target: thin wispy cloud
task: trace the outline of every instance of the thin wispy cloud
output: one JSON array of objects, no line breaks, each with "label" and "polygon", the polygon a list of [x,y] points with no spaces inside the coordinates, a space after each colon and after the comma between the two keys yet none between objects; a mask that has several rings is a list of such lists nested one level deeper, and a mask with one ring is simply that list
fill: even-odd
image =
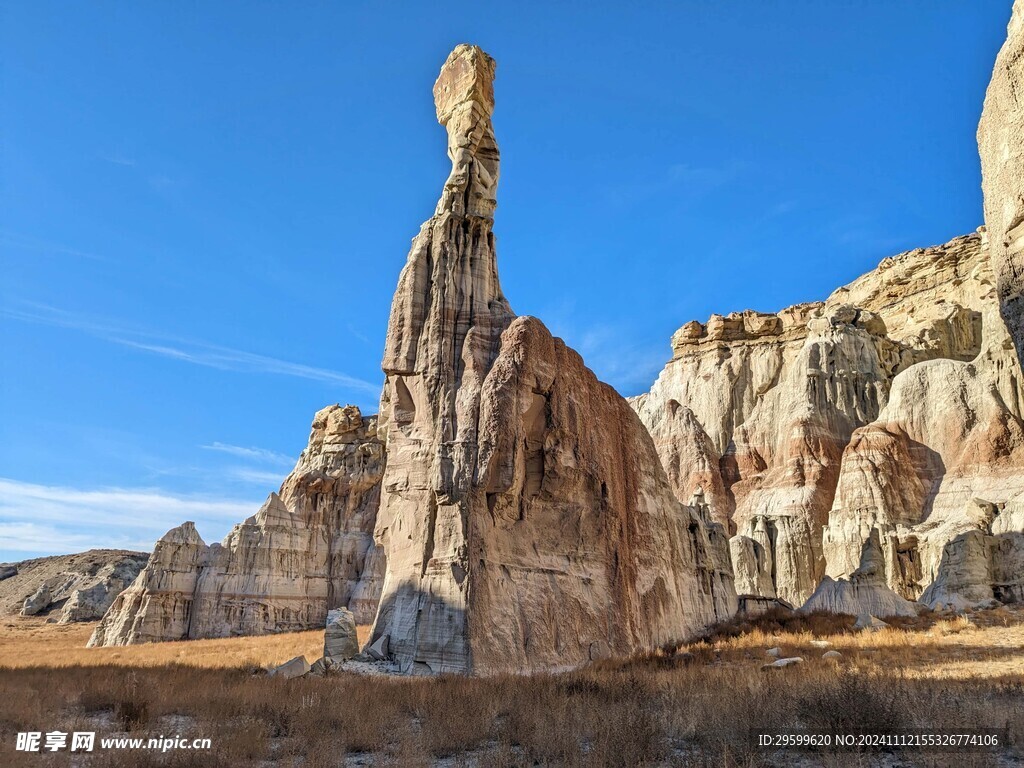
[{"label": "thin wispy cloud", "polygon": [[283,479],[283,473],[244,467],[234,467],[226,470],[226,472],[230,478],[241,482],[256,485],[270,489],[275,489],[279,488]]},{"label": "thin wispy cloud", "polygon": [[553,334],[564,339],[566,343],[580,354],[586,364],[600,380],[612,385],[622,396],[631,396],[648,390],[670,355],[667,342],[639,343],[618,326],[607,324],[582,324],[575,317],[575,302],[569,301],[561,304],[543,315],[549,319],[549,326]]},{"label": "thin wispy cloud", "polygon": [[293,464],[295,459],[284,454],[267,449],[256,447],[247,447],[232,445],[216,441],[209,445],[200,446],[204,449],[224,453],[234,456],[259,462],[271,463],[286,466]]},{"label": "thin wispy cloud", "polygon": [[380,386],[340,372],[280,359],[197,340],[135,328],[131,328],[42,304],[25,302],[22,309],[10,307],[0,308],[0,315],[15,320],[76,330],[111,343],[193,364],[220,370],[248,373],[277,374],[324,382],[376,396],[380,394]]},{"label": "thin wispy cloud", "polygon": [[354,327],[353,323],[347,323],[346,327],[350,334],[361,341],[367,344],[372,344],[371,340],[364,334]]},{"label": "thin wispy cloud", "polygon": [[150,549],[157,538],[186,520],[194,520],[211,541],[219,539],[236,523],[255,513],[261,503],[263,494],[255,494],[253,499],[232,499],[174,494],[160,489],[111,488],[87,489],[30,483],[0,477],[0,559],[8,559],[8,552],[29,552],[53,554],[95,547]]},{"label": "thin wispy cloud", "polygon": [[132,158],[125,155],[119,152],[108,152],[99,154],[100,159],[106,162],[117,165],[128,167],[132,167],[136,166],[136,161]]},{"label": "thin wispy cloud", "polygon": [[77,249],[58,243],[7,230],[0,230],[0,244],[6,252],[17,251],[27,251],[36,254],[69,256],[96,261],[107,261],[105,257]]}]

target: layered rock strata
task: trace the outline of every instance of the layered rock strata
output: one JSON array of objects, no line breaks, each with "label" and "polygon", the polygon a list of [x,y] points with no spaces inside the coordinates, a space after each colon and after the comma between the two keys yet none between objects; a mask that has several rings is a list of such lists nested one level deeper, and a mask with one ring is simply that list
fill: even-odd
[{"label": "layered rock strata", "polygon": [[675,500],[651,439],[625,401],[593,375],[580,358],[533,317],[515,318],[499,285],[492,227],[500,159],[492,127],[494,61],[478,48],[462,45],[449,56],[433,89],[439,122],[447,128],[452,169],[435,212],[415,237],[393,301],[383,363],[386,380],[380,415],[388,456],[375,535],[386,555],[387,573],[372,638],[389,637],[389,651],[402,671],[475,673],[569,667],[611,654],[621,654],[678,639],[736,609],[725,536],[705,506],[685,506]]},{"label": "layered rock strata", "polygon": [[[982,313],[994,307],[991,269],[979,235],[969,235],[940,246],[912,251],[884,260],[876,270],[837,290],[827,301],[793,306],[773,315],[749,311],[685,324],[672,338],[673,357],[648,393],[631,401],[651,433],[677,496],[685,500],[696,484],[706,489],[714,516],[736,531],[730,546],[739,593],[781,598],[799,605],[808,599],[826,572],[826,552],[822,540],[839,487],[843,455],[856,430],[876,420],[888,402],[896,375],[929,360],[944,358],[966,366],[983,347]],[[847,575],[857,568],[866,533],[850,545],[848,567],[831,575]]]},{"label": "layered rock strata", "polygon": [[982,511],[983,517],[977,521],[978,525],[957,536],[944,545],[934,579],[922,595],[920,602],[934,610],[962,610],[990,606],[998,602],[1024,602],[1024,496],[1019,496],[1010,502],[999,505],[976,504]]},{"label": "layered rock strata", "polygon": [[[880,531],[886,551],[886,571],[889,584],[902,594],[935,607],[971,606],[997,599],[1017,599],[1020,560],[1019,549],[1024,523],[1015,512],[1024,498],[1024,381],[1020,361],[1024,307],[1022,302],[1024,215],[1024,139],[1019,91],[1024,75],[1024,11],[1017,1],[1008,29],[1008,38],[997,59],[978,132],[986,216],[984,251],[996,290],[984,293],[984,303],[976,308],[981,317],[982,343],[976,357],[939,360],[913,367],[894,379],[890,399],[876,421],[856,433],[845,455],[840,483],[824,539],[829,573],[841,574],[850,568],[851,554],[872,529]],[[945,292],[963,291],[963,282],[952,281]]]},{"label": "layered rock strata", "polygon": [[271,493],[256,515],[235,526],[222,543],[206,546],[191,522],[170,531],[158,541],[149,563],[135,582],[118,597],[94,633],[90,645],[118,645],[165,640],[257,634],[323,627],[329,609],[347,605],[362,624],[371,621],[376,611],[384,569],[383,558],[372,539],[384,460],[374,417],[364,418],[356,407],[333,405],[316,413],[307,447],[277,493]]},{"label": "layered rock strata", "polygon": [[821,611],[859,616],[865,615],[885,618],[895,616],[913,616],[917,614],[916,604],[902,597],[888,587],[884,556],[878,531],[874,529],[864,544],[859,567],[847,577],[836,580],[826,576],[809,599],[801,608],[802,612]]}]

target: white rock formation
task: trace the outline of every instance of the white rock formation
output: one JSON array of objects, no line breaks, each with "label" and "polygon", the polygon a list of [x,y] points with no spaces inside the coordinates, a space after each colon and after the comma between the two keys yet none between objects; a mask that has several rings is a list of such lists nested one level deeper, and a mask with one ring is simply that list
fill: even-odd
[{"label": "white rock formation", "polygon": [[33,616],[39,614],[51,604],[52,597],[49,585],[45,583],[40,585],[34,593],[25,599],[21,612],[22,616]]},{"label": "white rock formation", "polygon": [[298,656],[280,665],[269,670],[268,675],[272,677],[280,677],[284,679],[292,679],[302,677],[311,672],[311,666],[304,656]]},{"label": "white rock formation", "polygon": [[[925,391],[902,386],[936,366],[947,387],[960,376],[974,376],[979,385],[997,379],[1012,404],[1019,376],[994,364],[979,371],[974,362],[1002,343],[997,331],[981,320],[997,308],[989,260],[980,237],[972,234],[932,248],[914,250],[882,261],[878,268],[836,291],[825,303],[797,305],[772,316],[749,311],[684,325],[673,337],[673,356],[649,392],[631,401],[651,433],[677,496],[685,500],[697,484],[705,489],[716,518],[736,530],[730,548],[738,592],[804,603],[826,573],[833,578],[847,576],[859,567],[861,550],[872,528],[880,527],[889,577],[899,566],[910,571],[920,567],[920,556],[907,541],[893,542],[887,518],[863,513],[884,503],[901,510],[895,518],[921,520],[930,485],[915,473],[880,485],[864,479],[880,459],[906,467],[913,447],[866,428],[886,415],[924,409]],[[952,503],[960,504],[971,489],[1003,484],[1000,466],[1018,460],[1000,447],[991,452],[994,460],[962,468],[969,481]],[[898,588],[905,598],[917,599],[922,587]],[[970,444],[955,434],[949,441],[970,452]],[[850,441],[872,451],[856,453]],[[888,578],[895,589],[900,579]]]},{"label": "white rock formation", "polygon": [[858,616],[866,614],[885,618],[895,616],[917,616],[916,605],[897,594],[888,587],[883,553],[879,534],[876,528],[864,543],[859,567],[849,577],[836,580],[826,576],[809,599],[801,608],[802,612],[821,611]]},{"label": "white rock formation", "polygon": [[323,627],[329,607],[350,606],[358,622],[369,623],[375,614],[384,567],[383,557],[372,542],[384,459],[374,417],[364,418],[356,407],[333,405],[319,411],[314,418],[309,443],[278,493],[272,493],[255,516],[236,526],[220,544],[205,545],[191,522],[171,531],[158,542],[148,566],[110,608],[91,640],[90,645],[118,645],[165,640],[259,634]]},{"label": "white rock formation", "polygon": [[359,652],[359,647],[355,617],[352,612],[343,608],[328,611],[325,632],[323,657],[327,662],[336,663],[341,663],[356,656]]},{"label": "white rock formation", "polygon": [[389,650],[402,672],[473,673],[570,667],[604,656],[648,648],[680,638],[736,609],[724,530],[711,523],[708,507],[686,507],[675,500],[648,434],[622,398],[585,368],[581,359],[534,318],[513,316],[498,281],[492,224],[499,167],[492,125],[494,61],[478,48],[462,45],[449,56],[434,87],[438,119],[447,129],[452,170],[435,212],[416,236],[393,301],[383,365],[387,377],[380,416],[388,454],[376,535],[387,556],[387,574],[372,638],[389,635]]},{"label": "white rock formation", "polygon": [[[997,60],[978,135],[982,163],[987,233],[980,250],[983,261],[965,275],[962,270],[950,275],[940,262],[933,293],[970,309],[981,318],[980,349],[969,359],[947,344],[939,359],[914,366],[894,377],[888,402],[876,421],[857,431],[845,453],[837,491],[823,540],[829,575],[849,574],[857,550],[871,531],[880,530],[885,553],[885,568],[888,584],[909,599],[920,597],[930,607],[966,607],[989,603],[994,599],[1018,599],[1021,580],[1020,538],[1024,535],[1024,520],[1017,519],[1014,500],[1024,495],[1024,383],[1019,356],[1024,307],[1021,301],[1022,262],[1021,257],[1024,209],[1022,110],[1018,94],[1024,75],[1024,12],[1016,2],[1005,45]],[[921,310],[920,303],[897,298],[908,318]],[[964,322],[959,337],[973,337]],[[972,344],[959,344],[966,353]]]}]

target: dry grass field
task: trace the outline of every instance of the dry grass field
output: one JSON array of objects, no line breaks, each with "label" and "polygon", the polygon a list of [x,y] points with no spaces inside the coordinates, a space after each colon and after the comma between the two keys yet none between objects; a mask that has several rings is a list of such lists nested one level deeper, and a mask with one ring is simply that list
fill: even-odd
[{"label": "dry grass field", "polygon": [[[48,667],[109,666],[156,667],[179,664],[192,667],[223,668],[266,667],[279,664],[298,655],[304,655],[312,662],[323,654],[323,630],[264,636],[160,643],[116,648],[85,648],[95,626],[93,622],[76,624],[56,625],[34,617],[7,616],[0,624],[0,669],[43,666]],[[366,642],[370,627],[358,627],[360,642]]]},{"label": "dry grass field", "polygon": [[[319,655],[321,632],[108,649],[83,649],[91,627],[61,627],[11,618],[3,628],[0,653],[0,766],[38,765],[115,767],[264,766],[276,768],[315,768],[346,765],[427,766],[836,766],[987,766],[1024,764],[1024,610],[1002,608],[961,618],[929,615],[874,633],[854,632],[852,617],[768,615],[752,622],[733,621],[702,641],[626,661],[600,663],[580,671],[558,675],[422,679],[363,677],[342,672],[329,677],[286,681],[257,674],[257,668],[304,652],[310,660]],[[977,753],[766,752],[752,745],[748,729],[945,729],[983,726],[1006,728],[1010,743],[997,750]],[[86,759],[66,751],[41,755],[13,751],[17,731],[94,730],[98,735],[210,737],[213,748],[201,751],[96,750]],[[761,671],[772,646],[806,661],[783,670]],[[838,661],[821,658],[830,649],[842,653]]]}]

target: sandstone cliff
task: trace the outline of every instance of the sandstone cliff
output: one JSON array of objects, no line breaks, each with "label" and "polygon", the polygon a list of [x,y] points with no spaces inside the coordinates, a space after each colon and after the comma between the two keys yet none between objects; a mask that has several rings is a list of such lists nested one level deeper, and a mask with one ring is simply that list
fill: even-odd
[{"label": "sandstone cliff", "polygon": [[377,608],[384,562],[372,539],[383,467],[382,447],[376,436],[376,418],[363,418],[357,407],[334,405],[316,413],[307,447],[277,493],[272,493],[255,516],[236,526],[221,544],[206,545],[190,522],[172,530],[158,541],[149,563],[132,585],[118,596],[92,637],[89,645],[118,645],[165,640],[276,632],[322,627],[329,609],[348,605],[362,623],[370,622]]},{"label": "sandstone cliff", "polygon": [[[1024,498],[1024,382],[1020,362],[1024,305],[1021,299],[1023,273],[1019,224],[1024,214],[1022,110],[1018,93],[1024,72],[1024,11],[1017,1],[1008,30],[1008,38],[997,59],[978,132],[986,216],[983,256],[993,276],[982,270],[984,285],[997,287],[980,295],[984,302],[973,307],[981,319],[981,343],[977,355],[968,360],[955,356],[911,368],[894,379],[890,400],[875,422],[856,432],[843,460],[843,470],[824,541],[830,574],[848,572],[853,553],[872,529],[882,533],[888,583],[903,595],[921,600],[931,607],[961,607],[1017,597],[1022,580],[1020,552],[1024,523],[1016,511]],[[955,279],[940,287],[943,298],[955,293],[961,302],[966,282]]]},{"label": "sandstone cliff", "polygon": [[1016,346],[1018,359],[1024,361],[1024,185],[1024,95],[1024,1],[1015,0],[1005,42],[997,57],[991,81],[986,93],[983,111],[977,134],[982,169],[985,217],[993,270],[996,276],[1002,315]]},{"label": "sandstone cliff", "polygon": [[581,360],[535,318],[515,318],[499,286],[492,228],[500,161],[492,126],[494,61],[479,49],[463,44],[449,56],[433,89],[438,119],[447,129],[452,169],[435,212],[415,237],[393,301],[383,364],[386,380],[379,413],[388,456],[376,535],[386,554],[387,572],[372,639],[388,636],[390,649],[402,671],[468,673],[565,667],[678,639],[736,609],[724,531],[711,522],[707,508],[684,506],[674,499],[649,435],[621,397],[594,377]]},{"label": "sandstone cliff", "polygon": [[[939,513],[929,525],[949,520],[972,492],[1003,502],[1012,495],[1021,462],[1019,432],[1020,368],[1004,354],[1007,338],[1001,323],[988,254],[981,236],[970,234],[941,246],[911,251],[882,261],[878,268],[838,290],[823,303],[798,305],[772,315],[749,311],[684,325],[672,339],[673,357],[648,393],[631,401],[652,435],[678,498],[687,499],[696,485],[707,491],[715,517],[736,530],[731,549],[738,593],[780,597],[798,605],[808,599],[823,576],[849,576],[859,565],[862,548],[872,528],[880,525],[890,584],[908,599],[920,597],[922,576],[934,576],[942,546],[957,534],[948,529],[936,536],[934,563],[922,567],[914,541],[890,540],[890,527],[924,521],[939,498]],[[946,485],[938,487],[937,464],[922,453],[923,445],[948,457],[940,470]],[[893,438],[907,420],[918,426],[916,437]],[[891,574],[900,567],[913,572],[911,589]],[[940,416],[966,402],[956,426]],[[876,479],[884,460],[895,469],[881,481]],[[929,429],[944,432],[943,447],[936,447],[939,436],[922,434]],[[914,462],[929,464],[914,473],[905,470]]]}]

